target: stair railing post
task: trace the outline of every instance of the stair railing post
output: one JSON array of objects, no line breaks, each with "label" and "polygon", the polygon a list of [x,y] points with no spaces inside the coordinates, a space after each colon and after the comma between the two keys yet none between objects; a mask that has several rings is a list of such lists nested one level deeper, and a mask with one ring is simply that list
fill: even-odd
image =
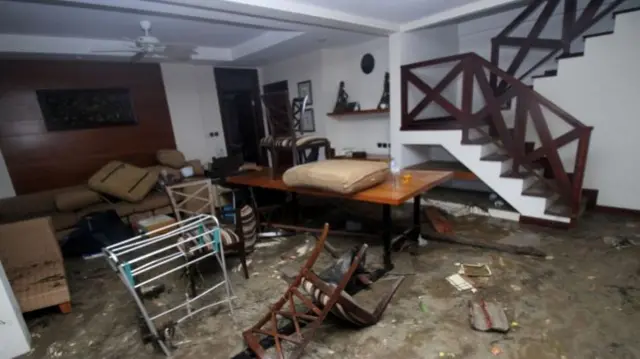
[{"label": "stair railing post", "polygon": [[576,158],[574,170],[572,189],[572,195],[573,199],[572,204],[572,214],[578,217],[582,199],[582,192],[585,170],[586,172],[586,163],[588,155],[589,146],[591,133],[592,133],[593,127],[587,127],[583,129],[583,133],[580,137],[576,151]]}]

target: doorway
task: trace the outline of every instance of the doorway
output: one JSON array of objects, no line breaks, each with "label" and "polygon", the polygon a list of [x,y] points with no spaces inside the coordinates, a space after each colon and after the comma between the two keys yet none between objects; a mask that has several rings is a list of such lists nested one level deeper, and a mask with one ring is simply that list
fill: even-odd
[{"label": "doorway", "polygon": [[215,68],[214,70],[224,132],[228,156],[242,154],[244,162],[252,162],[262,165],[267,165],[265,156],[260,154],[259,141],[265,134],[260,97],[260,92],[257,69],[243,69]]}]

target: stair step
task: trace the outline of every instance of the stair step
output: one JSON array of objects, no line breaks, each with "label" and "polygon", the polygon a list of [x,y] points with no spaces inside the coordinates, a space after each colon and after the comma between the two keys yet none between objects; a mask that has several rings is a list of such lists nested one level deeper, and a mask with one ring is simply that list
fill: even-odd
[{"label": "stair step", "polygon": [[501,177],[508,178],[524,179],[532,175],[529,174],[520,172],[520,173],[515,172],[512,170],[510,170],[501,174]]},{"label": "stair step", "polygon": [[586,209],[587,201],[584,197],[583,198],[579,212],[577,216],[572,216],[571,210],[570,206],[566,204],[559,198],[554,201],[545,211],[545,215],[546,214],[564,217],[573,217],[571,218],[579,217],[583,215]]},{"label": "stair step", "polygon": [[496,153],[491,153],[493,154],[486,155],[480,158],[480,160],[485,161],[493,161],[502,162],[507,160],[510,159],[510,156],[506,154]]},{"label": "stair step", "polygon": [[640,10],[640,7],[631,7],[631,8],[620,10],[615,11],[614,10],[613,15],[614,20],[616,16],[621,14],[633,12]]},{"label": "stair step", "polygon": [[526,189],[522,192],[523,195],[539,197],[545,198],[549,198],[555,196],[555,192],[553,191],[546,185],[542,182],[537,182],[530,187]]},{"label": "stair step", "polygon": [[570,53],[561,55],[557,57],[556,56],[556,60],[567,59],[569,58],[580,57],[584,56],[584,52],[577,52],[575,53]]},{"label": "stair step", "polygon": [[460,162],[446,161],[427,161],[407,167],[408,169],[421,170],[444,171],[452,171],[454,174],[454,179],[461,180],[478,180],[478,177]]},{"label": "stair step", "polygon": [[585,35],[583,36],[583,40],[587,40],[585,39],[590,38],[596,37],[610,35],[614,33],[613,31],[604,31],[606,32],[602,32]]},{"label": "stair step", "polygon": [[563,217],[571,217],[571,208],[560,200],[559,199],[554,202],[545,210],[545,214],[553,215]]},{"label": "stair step", "polygon": [[557,70],[548,70],[543,74],[539,75],[535,75],[531,77],[533,79],[549,77],[553,77],[557,75]]},{"label": "stair step", "polygon": [[489,137],[481,137],[479,138],[471,139],[467,139],[462,141],[463,144],[476,144],[480,145],[490,143],[494,140],[493,139]]}]

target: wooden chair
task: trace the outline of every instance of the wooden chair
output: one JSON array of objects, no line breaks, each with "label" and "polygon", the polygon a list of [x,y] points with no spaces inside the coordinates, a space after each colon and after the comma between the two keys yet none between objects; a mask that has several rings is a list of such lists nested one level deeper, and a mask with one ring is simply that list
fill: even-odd
[{"label": "wooden chair", "polygon": [[[171,186],[167,186],[166,190],[171,202],[177,220],[180,221],[193,215],[202,214],[216,214],[214,200],[217,195],[215,187],[212,184],[210,178],[205,180],[191,181]],[[223,243],[225,255],[234,254],[239,255],[245,278],[249,278],[248,268],[246,262],[246,254],[253,250],[257,237],[257,219],[254,208],[248,205],[241,207],[235,208],[235,226],[229,226],[223,225],[221,231],[221,242]]]},{"label": "wooden chair", "polygon": [[293,166],[313,160],[317,160],[320,147],[324,147],[326,159],[331,157],[330,144],[327,138],[319,136],[309,135],[304,135],[302,128],[302,118],[306,110],[308,96],[295,98],[289,104],[289,95],[287,91],[263,94],[262,99],[265,107],[267,120],[269,131],[269,135],[261,139],[260,143],[260,147],[266,149],[271,156],[272,162],[272,167],[276,170],[280,168],[281,162],[280,152],[287,151],[291,152]]},{"label": "wooden chair", "polygon": [[[330,312],[342,319],[358,327],[364,327],[376,324],[380,319],[384,311],[404,278],[402,277],[394,284],[390,292],[381,299],[374,312],[369,311],[362,307],[348,294],[344,290],[363,259],[367,248],[366,243],[355,253],[351,265],[346,273],[337,284],[326,282],[317,276],[311,269],[324,247],[329,228],[326,224],[324,229],[312,253],[282,297],[270,308],[269,312],[255,325],[242,334],[249,348],[261,359],[266,357],[265,350],[261,343],[260,337],[273,338],[278,359],[284,359],[283,340],[292,343],[296,346],[290,359],[298,359],[302,355],[306,346],[311,340],[316,331]],[[283,318],[292,321],[295,329],[294,334],[284,333],[278,328],[278,320]],[[296,310],[296,304],[307,309],[302,311]],[[309,293],[311,299],[305,295],[302,291]],[[301,329],[308,325],[304,333]]]}]

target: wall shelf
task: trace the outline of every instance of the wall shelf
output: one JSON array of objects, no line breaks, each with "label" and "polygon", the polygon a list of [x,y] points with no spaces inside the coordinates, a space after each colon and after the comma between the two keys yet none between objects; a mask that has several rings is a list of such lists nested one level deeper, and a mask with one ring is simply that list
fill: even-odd
[{"label": "wall shelf", "polygon": [[327,116],[336,117],[351,116],[355,116],[367,114],[382,114],[389,113],[389,109],[365,109],[365,110],[346,112],[341,112],[337,113],[333,112],[331,113],[327,113]]}]

